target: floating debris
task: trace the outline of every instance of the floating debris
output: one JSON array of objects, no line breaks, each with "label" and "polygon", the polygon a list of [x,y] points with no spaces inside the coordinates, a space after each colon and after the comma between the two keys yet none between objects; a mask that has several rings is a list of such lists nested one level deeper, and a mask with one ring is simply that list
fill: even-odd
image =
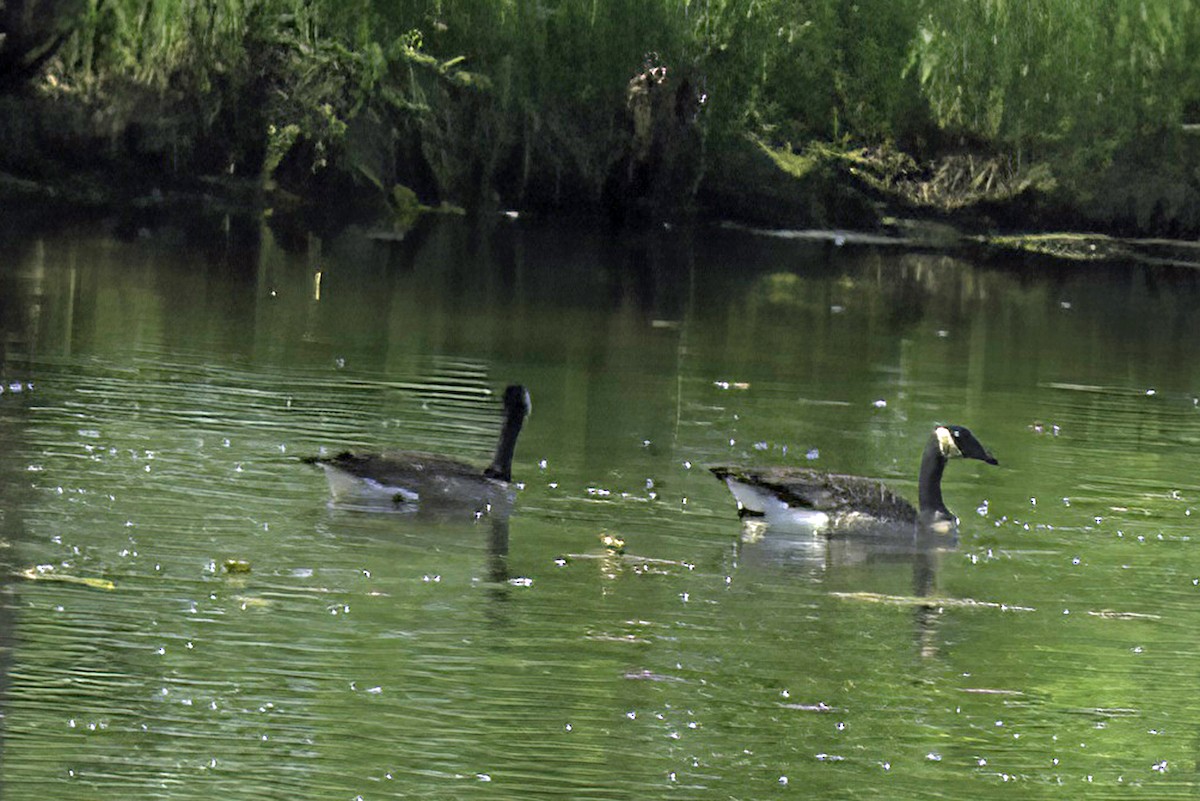
[{"label": "floating debris", "polygon": [[1087,611],[1087,615],[1098,617],[1103,619],[1124,620],[1151,620],[1155,621],[1163,619],[1160,615],[1148,613],[1125,612],[1106,610]]},{"label": "floating debris", "polygon": [[931,606],[965,608],[988,608],[999,609],[1003,611],[1036,611],[1035,608],[992,602],[981,601],[969,598],[949,598],[932,596],[928,597],[904,596],[889,595],[869,592],[830,592],[831,596],[844,599],[904,606]]},{"label": "floating debris", "polygon": [[600,553],[573,553],[558,557],[554,563],[559,566],[565,566],[574,561],[599,561],[604,565],[615,569],[618,566],[629,567],[635,575],[670,575],[669,570],[676,567],[690,572],[695,569],[695,564],[684,561],[655,558],[627,554],[622,550],[610,549]]},{"label": "floating debris", "polygon": [[[1072,261],[1091,261],[1116,260],[1132,255],[1127,243],[1109,236],[1071,233],[1045,233],[1008,236],[983,236],[976,239],[982,243],[999,249],[1037,254]],[[1062,308],[1070,308],[1069,304]]]},{"label": "floating debris", "polygon": [[623,674],[623,678],[627,680],[663,682],[672,682],[681,683],[687,681],[680,677],[657,673],[646,669],[635,671],[628,671]]},{"label": "floating debris", "polygon": [[115,585],[111,580],[88,577],[81,577],[55,573],[52,565],[38,565],[19,572],[17,575],[30,580],[51,581],[85,586],[97,589],[101,589],[110,591],[115,589]]},{"label": "floating debris", "polygon": [[625,540],[617,535],[605,534],[601,534],[600,540],[604,547],[617,554],[624,554]]},{"label": "floating debris", "polygon": [[269,608],[274,605],[273,601],[269,599],[257,596],[244,596],[239,595],[233,596],[233,600],[237,603],[242,611],[259,610],[264,610]]},{"label": "floating debris", "polygon": [[819,702],[816,704],[810,704],[792,703],[780,704],[781,708],[798,711],[824,713],[836,711],[841,711],[833,707],[828,705],[823,702]]},{"label": "floating debris", "polygon": [[231,574],[245,574],[250,573],[252,569],[250,564],[247,560],[233,559],[226,559],[222,565],[224,571]]},{"label": "floating debris", "polygon": [[652,640],[633,634],[610,634],[605,632],[589,633],[585,634],[585,639],[596,641],[629,644],[638,644],[642,645],[649,644]]}]

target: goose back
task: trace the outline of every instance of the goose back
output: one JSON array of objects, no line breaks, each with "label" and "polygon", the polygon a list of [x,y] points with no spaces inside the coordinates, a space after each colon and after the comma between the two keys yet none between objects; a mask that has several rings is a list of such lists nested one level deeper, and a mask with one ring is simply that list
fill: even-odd
[{"label": "goose back", "polygon": [[918,522],[918,511],[907,501],[878,480],[863,477],[828,473],[808,468],[785,467],[744,468],[729,466],[718,466],[710,469],[716,476],[726,482],[748,511],[761,513],[766,510],[750,508],[734,484],[756,488],[775,497],[786,506],[802,508],[824,513],[832,518],[850,515],[861,515],[903,523]]}]

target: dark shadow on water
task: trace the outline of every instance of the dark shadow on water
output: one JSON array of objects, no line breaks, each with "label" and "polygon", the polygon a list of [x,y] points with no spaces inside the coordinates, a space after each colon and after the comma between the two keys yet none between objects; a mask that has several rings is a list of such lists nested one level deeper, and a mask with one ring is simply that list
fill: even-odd
[{"label": "dark shadow on water", "polygon": [[[18,602],[16,582],[23,581],[15,576],[20,566],[13,562],[14,544],[23,537],[24,524],[21,511],[25,502],[21,476],[7,454],[0,458],[0,550],[0,776],[4,775],[9,710],[10,676],[14,662],[19,620],[17,616]],[[8,417],[5,409],[0,408],[0,438],[6,451],[12,446],[19,427]],[[5,797],[4,786],[0,782],[0,798]]]},{"label": "dark shadow on water", "polygon": [[[0,275],[0,776],[4,775],[9,711],[10,683],[19,625],[17,583],[24,579],[14,578],[22,566],[15,562],[18,546],[25,536],[24,510],[30,505],[31,485],[22,459],[27,447],[25,440],[28,429],[29,407],[34,401],[36,386],[31,366],[38,318],[42,301],[41,285],[30,277],[8,273]],[[0,783],[0,798],[5,797],[4,788]]]}]

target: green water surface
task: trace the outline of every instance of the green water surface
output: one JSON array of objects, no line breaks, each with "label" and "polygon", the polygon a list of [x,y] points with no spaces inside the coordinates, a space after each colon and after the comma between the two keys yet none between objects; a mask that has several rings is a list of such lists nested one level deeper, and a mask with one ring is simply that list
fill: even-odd
[{"label": "green water surface", "polygon": [[[1199,280],[1180,268],[975,262],[969,257],[775,237],[720,228],[619,236],[517,220],[486,230],[453,220],[395,242],[353,228],[334,237],[281,237],[258,225],[147,229],[123,238],[96,224],[7,232],[0,257],[0,602],[0,794],[4,799],[763,798],[1193,798],[1200,733],[1200,482]],[[943,494],[962,521],[958,537],[938,548],[893,550],[744,526],[727,491],[703,467],[716,462],[805,465],[883,478],[915,501],[918,454],[936,422],[968,425],[1002,464],[951,463]],[[534,398],[513,471],[520,488],[509,516],[439,515],[331,506],[324,477],[296,457],[353,446],[426,449],[487,462],[499,423],[499,389],[523,382]]]}]

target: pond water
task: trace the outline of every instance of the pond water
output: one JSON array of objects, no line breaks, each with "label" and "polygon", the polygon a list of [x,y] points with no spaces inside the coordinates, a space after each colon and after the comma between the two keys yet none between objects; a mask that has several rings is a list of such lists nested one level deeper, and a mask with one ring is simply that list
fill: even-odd
[{"label": "pond water", "polygon": [[[102,223],[6,231],[0,256],[0,794],[7,799],[552,798],[1193,798],[1197,791],[1200,691],[1200,482],[1199,274],[1182,268],[1007,262],[712,228],[618,237],[518,219],[484,230],[451,219],[396,242],[352,228],[332,237],[284,236],[259,223],[153,227],[124,238]],[[967,424],[1001,463],[951,463],[943,491],[961,521],[958,537],[935,548],[896,549],[744,526],[726,489],[703,468],[717,462],[806,465],[883,478],[914,500],[919,452],[935,422]],[[521,487],[509,515],[426,514],[331,505],[324,477],[297,457],[349,447],[412,447],[487,462],[499,423],[499,390],[523,382],[534,400],[513,467]]]}]

